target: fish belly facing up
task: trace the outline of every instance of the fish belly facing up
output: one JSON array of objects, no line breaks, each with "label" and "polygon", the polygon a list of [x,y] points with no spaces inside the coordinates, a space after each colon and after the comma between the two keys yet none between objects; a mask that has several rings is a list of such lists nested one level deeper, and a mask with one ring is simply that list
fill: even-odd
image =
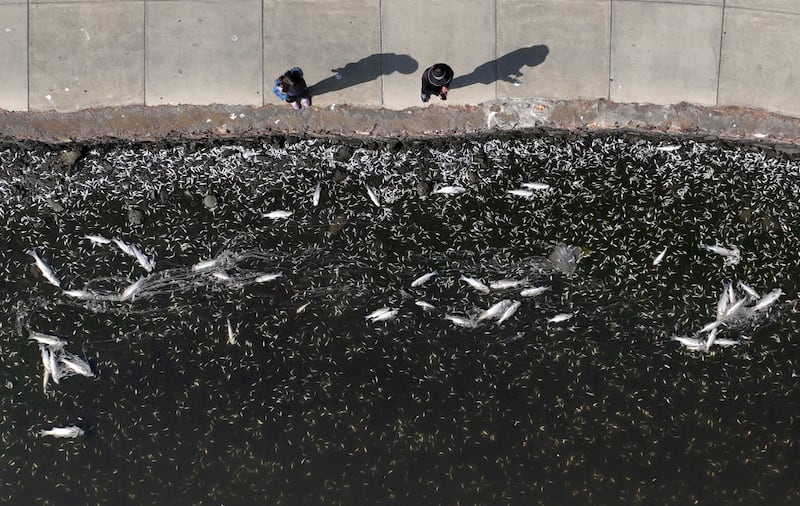
[{"label": "fish belly facing up", "polygon": [[509,306],[513,303],[511,300],[506,299],[498,302],[487,309],[480,314],[476,320],[481,321],[488,319],[496,318],[503,314]]},{"label": "fish belly facing up", "polygon": [[573,317],[573,313],[559,313],[548,319],[547,320],[548,323],[557,323],[565,321],[570,319]]},{"label": "fish belly facing up", "polygon": [[410,285],[412,287],[418,287],[424,284],[433,277],[439,273],[437,271],[433,271],[426,274],[421,275],[412,281]]},{"label": "fish belly facing up", "polygon": [[546,291],[548,291],[552,288],[548,286],[543,286],[539,287],[535,287],[523,290],[520,292],[520,296],[525,297],[534,297],[539,295]]},{"label": "fish belly facing up", "polygon": [[520,301],[514,301],[508,306],[499,319],[497,323],[501,324],[510,318],[514,315],[521,305]]},{"label": "fish belly facing up", "polygon": [[40,436],[49,436],[57,438],[76,438],[85,434],[84,430],[76,426],[69,426],[65,427],[54,427],[48,430],[40,430]]},{"label": "fish belly facing up", "polygon": [[455,325],[468,328],[473,328],[477,326],[476,321],[468,318],[452,315],[445,315],[444,317]]},{"label": "fish belly facing up", "polygon": [[782,289],[778,288],[763,296],[753,308],[752,307],[753,311],[759,311],[765,309],[771,305],[780,298],[783,294]]},{"label": "fish belly facing up", "polygon": [[90,366],[87,362],[80,358],[71,354],[66,354],[59,359],[63,365],[72,373],[87,377],[94,377],[94,374]]},{"label": "fish belly facing up", "polygon": [[60,287],[60,280],[56,276],[53,270],[37,255],[35,251],[31,250],[27,253],[34,258],[37,267],[44,278],[51,284],[55,286]]},{"label": "fish belly facing up", "polygon": [[272,273],[261,275],[255,278],[253,282],[259,283],[268,282],[282,277],[284,273],[278,272],[276,273]]},{"label": "fish belly facing up", "polygon": [[459,279],[470,285],[474,289],[482,293],[487,294],[490,292],[490,288],[486,285],[477,279],[462,275]]}]

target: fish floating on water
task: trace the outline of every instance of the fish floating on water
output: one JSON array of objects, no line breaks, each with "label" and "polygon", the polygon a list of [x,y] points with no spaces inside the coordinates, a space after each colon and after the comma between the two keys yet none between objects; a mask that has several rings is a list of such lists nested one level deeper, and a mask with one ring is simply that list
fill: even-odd
[{"label": "fish floating on water", "polygon": [[739,263],[741,259],[741,255],[738,248],[727,248],[720,246],[703,244],[702,247],[708,251],[722,256],[724,257],[724,263],[726,266],[731,265],[735,265]]},{"label": "fish floating on water", "polygon": [[652,263],[653,266],[658,265],[663,261],[668,250],[668,247],[664,247],[664,248],[654,259]]},{"label": "fish floating on water", "polygon": [[54,427],[51,429],[44,430],[40,430],[40,437],[48,436],[58,438],[76,438],[81,436],[85,434],[85,431],[79,427],[75,426],[68,426],[64,427]]},{"label": "fish floating on water", "polygon": [[444,186],[438,187],[432,190],[431,193],[432,194],[457,195],[465,192],[466,188],[459,186],[454,186]]},{"label": "fish floating on water", "polygon": [[261,214],[263,218],[268,218],[274,220],[280,220],[287,219],[292,216],[293,212],[284,210],[275,210],[270,212]]},{"label": "fish floating on water", "polygon": [[379,198],[374,189],[369,186],[370,185],[365,185],[368,196],[373,203],[376,207],[380,207],[381,206]]},{"label": "fish floating on water", "polygon": [[489,287],[485,284],[479,280],[474,278],[462,275],[459,279],[465,282],[470,286],[477,291],[481,293],[487,294],[491,291]]},{"label": "fish floating on water", "polygon": [[55,286],[60,287],[60,281],[57,277],[54,272],[37,254],[34,250],[30,250],[26,253],[33,257],[38,268],[44,278],[51,284]]},{"label": "fish floating on water", "polygon": [[433,271],[426,274],[421,275],[412,281],[410,285],[412,287],[418,287],[424,284],[433,277],[439,273],[437,271]]},{"label": "fish floating on water", "polygon": [[573,313],[559,313],[547,319],[548,324],[549,323],[557,323],[565,321],[570,319],[573,317]]},{"label": "fish floating on water", "polygon": [[318,181],[312,198],[312,203],[315,208],[319,205],[321,194],[321,181]]},{"label": "fish floating on water", "polygon": [[550,290],[552,288],[549,286],[541,286],[539,287],[534,287],[522,290],[519,295],[523,297],[534,297],[539,295],[545,292]]}]

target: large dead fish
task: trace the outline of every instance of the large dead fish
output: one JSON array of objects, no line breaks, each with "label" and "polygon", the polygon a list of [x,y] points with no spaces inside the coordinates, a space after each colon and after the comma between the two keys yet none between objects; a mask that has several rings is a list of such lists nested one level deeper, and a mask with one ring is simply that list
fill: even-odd
[{"label": "large dead fish", "polygon": [[60,288],[60,280],[56,276],[54,272],[37,254],[34,250],[30,250],[26,253],[33,257],[37,266],[41,273],[44,278],[50,283]]}]

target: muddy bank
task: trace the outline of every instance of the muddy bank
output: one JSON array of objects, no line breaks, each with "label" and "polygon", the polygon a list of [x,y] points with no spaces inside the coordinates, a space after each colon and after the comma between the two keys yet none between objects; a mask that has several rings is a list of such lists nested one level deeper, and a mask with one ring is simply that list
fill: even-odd
[{"label": "muddy bank", "polygon": [[684,103],[668,106],[648,104],[619,104],[603,100],[505,99],[469,106],[415,108],[404,110],[370,109],[339,105],[300,111],[274,106],[259,107],[222,105],[200,106],[187,105],[150,107],[136,106],[84,110],[71,113],[45,112],[0,112],[0,136],[6,140],[30,140],[51,143],[83,142],[109,139],[148,140],[212,138],[239,138],[288,135],[324,137],[389,138],[420,138],[524,132],[542,129],[596,132],[632,132],[710,140],[736,140],[776,147],[783,152],[796,154],[800,145],[800,119],[769,113],[759,110],[734,107],[706,107]]}]

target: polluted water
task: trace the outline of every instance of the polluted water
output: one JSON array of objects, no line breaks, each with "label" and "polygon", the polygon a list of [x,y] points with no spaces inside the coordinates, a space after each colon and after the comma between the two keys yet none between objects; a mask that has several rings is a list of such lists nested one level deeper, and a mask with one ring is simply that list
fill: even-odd
[{"label": "polluted water", "polygon": [[0,144],[0,352],[3,462],[0,501],[5,504],[795,504],[800,500],[800,385],[798,295],[800,280],[800,161],[766,146],[639,136],[538,132],[515,136],[401,141],[277,137],[241,140],[69,145]]}]

